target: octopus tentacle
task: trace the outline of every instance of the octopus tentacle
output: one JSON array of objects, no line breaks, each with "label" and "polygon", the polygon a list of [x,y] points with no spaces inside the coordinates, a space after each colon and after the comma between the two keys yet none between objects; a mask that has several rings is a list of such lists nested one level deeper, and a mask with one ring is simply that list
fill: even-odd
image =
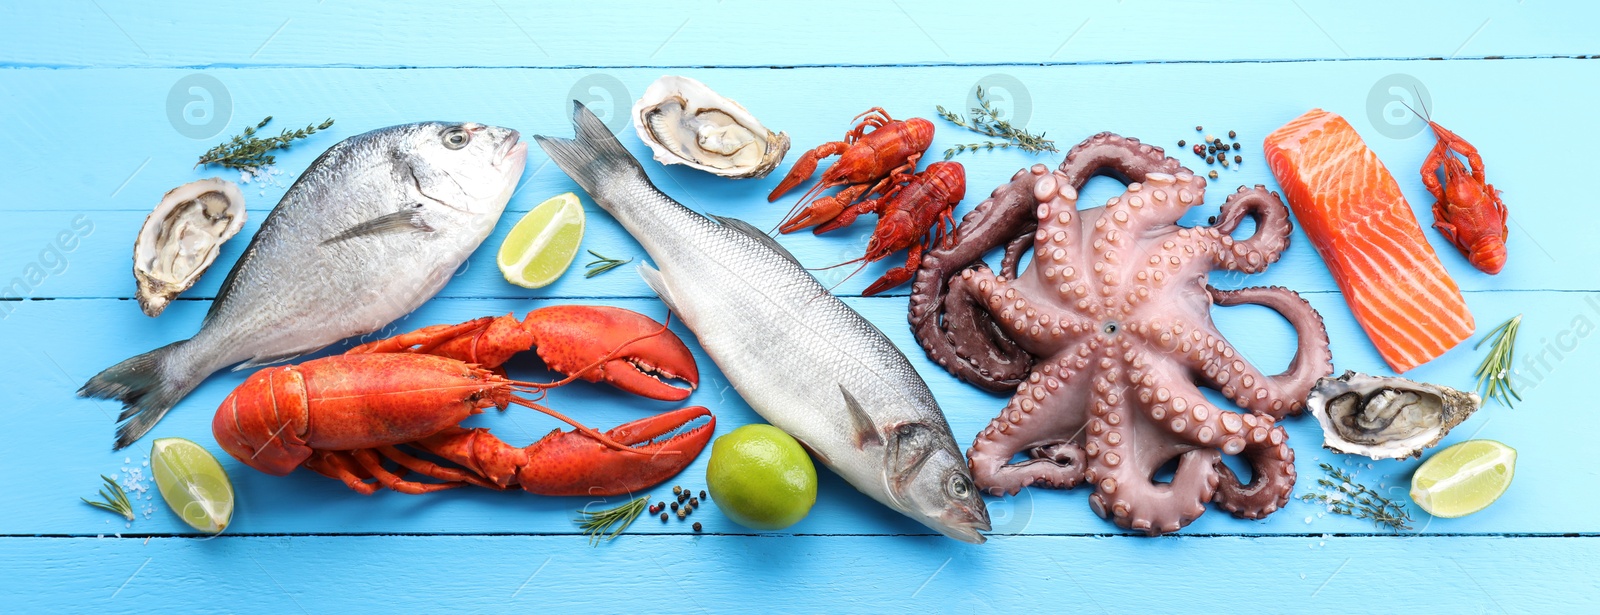
[{"label": "octopus tentacle", "polygon": [[1244,359],[1229,342],[1211,328],[1206,332],[1204,342],[1197,349],[1198,362],[1190,365],[1211,385],[1243,408],[1279,419],[1303,409],[1304,401],[1317,379],[1332,372],[1333,367],[1327,332],[1320,314],[1295,292],[1281,287],[1252,287],[1229,291],[1219,290],[1208,286],[1207,290],[1218,306],[1253,304],[1273,309],[1289,321],[1298,338],[1296,353],[1283,373],[1266,377],[1253,365]]},{"label": "octopus tentacle", "polygon": [[[1250,274],[1259,273],[1278,260],[1288,246],[1293,227],[1287,208],[1275,193],[1268,191],[1264,186],[1258,185],[1251,190],[1241,186],[1237,192],[1227,198],[1210,230],[1215,232],[1209,240],[1214,243],[1212,253],[1214,261],[1218,266]],[[1230,236],[1247,216],[1255,222],[1255,230],[1250,237],[1236,240]]]},{"label": "octopus tentacle", "polygon": [[[1083,409],[1077,406],[1089,379],[1079,374],[1075,363],[1079,358],[1074,352],[1058,360],[1044,363],[1020,387],[1005,409],[978,435],[967,454],[975,484],[981,489],[995,495],[1017,493],[1021,488],[1036,484],[1050,488],[1070,489],[1083,480],[1084,456],[1080,443],[1083,426]],[[1015,464],[1011,463],[1013,456],[1022,451],[1028,451],[1032,459]]]},{"label": "octopus tentacle", "polygon": [[[1032,363],[1032,357],[999,332],[974,305],[977,298],[976,288],[958,282],[957,273],[980,261],[986,252],[1003,244],[1016,242],[1031,235],[1037,222],[1034,215],[1033,184],[1050,171],[1043,164],[1019,171],[1010,182],[995,189],[989,198],[965,216],[952,235],[953,239],[926,252],[913,282],[908,319],[919,342],[931,359],[959,378],[991,391],[1002,392],[1013,390],[1026,375]],[[1006,273],[1014,275],[1016,263],[1014,259]]]},{"label": "octopus tentacle", "polygon": [[[1238,517],[1250,519],[1261,519],[1286,505],[1293,490],[1297,475],[1294,465],[1294,453],[1285,440],[1276,445],[1250,449],[1242,455],[1251,465],[1252,479],[1249,484],[1241,484],[1234,472],[1219,460],[1214,464],[1220,479],[1214,499],[1223,509]],[[1275,432],[1283,432],[1283,427],[1274,426]]]}]

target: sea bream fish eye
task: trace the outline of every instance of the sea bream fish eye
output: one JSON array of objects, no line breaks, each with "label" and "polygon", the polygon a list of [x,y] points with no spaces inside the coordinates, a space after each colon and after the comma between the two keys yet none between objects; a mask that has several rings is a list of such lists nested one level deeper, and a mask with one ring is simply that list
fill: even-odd
[{"label": "sea bream fish eye", "polygon": [[484,210],[484,204],[503,202],[520,177],[525,160],[526,147],[520,144],[520,134],[515,130],[472,122],[456,123],[431,122],[420,124],[411,148],[400,152],[405,166],[414,171],[417,178],[414,187],[419,199],[432,201],[458,211],[475,212]]},{"label": "sea bream fish eye", "polygon": [[470,142],[472,135],[465,126],[456,126],[445,130],[441,139],[446,148],[453,150],[458,150],[464,147]]}]

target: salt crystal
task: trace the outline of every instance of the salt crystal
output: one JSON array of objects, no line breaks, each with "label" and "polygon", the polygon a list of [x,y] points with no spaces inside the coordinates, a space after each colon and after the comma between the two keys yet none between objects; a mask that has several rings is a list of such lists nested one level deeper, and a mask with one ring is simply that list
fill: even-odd
[{"label": "salt crystal", "polygon": [[1311,524],[1313,521],[1313,517],[1309,516],[1307,516],[1304,520],[1306,524]]}]

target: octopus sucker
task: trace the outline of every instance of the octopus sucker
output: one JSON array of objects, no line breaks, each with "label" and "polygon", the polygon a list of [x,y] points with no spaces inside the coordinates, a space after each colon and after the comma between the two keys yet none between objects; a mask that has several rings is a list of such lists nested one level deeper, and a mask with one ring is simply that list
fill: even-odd
[{"label": "octopus sucker", "polygon": [[[1272,286],[1223,291],[1207,286],[1207,271],[1261,272],[1280,258],[1293,228],[1280,197],[1261,186],[1243,187],[1227,197],[1213,225],[1190,228],[1177,225],[1189,208],[1203,202],[1206,182],[1158,149],[1105,132],[1074,147],[1054,172],[1039,164],[1021,171],[961,220],[949,241],[928,251],[913,283],[910,317],[913,332],[932,360],[963,380],[989,390],[1016,395],[974,442],[967,456],[980,490],[1013,494],[1028,485],[1062,489],[1088,484],[1092,511],[1124,528],[1156,535],[1179,530],[1203,514],[1207,501],[1242,518],[1258,519],[1284,507],[1294,484],[1293,452],[1278,421],[1299,410],[1315,381],[1333,371],[1321,316],[1294,292]],[[1243,304],[1262,305],[1283,315],[1297,332],[1295,356],[1286,372],[1268,376],[1251,364],[1212,324],[1210,309]],[[1100,207],[1069,213],[1063,202],[1099,174],[1125,183],[1126,192]],[[1006,288],[989,288],[985,253],[1004,247],[1001,273],[1015,279],[1027,249],[1034,250],[1035,277]],[[1235,454],[1250,465],[1251,482],[1243,484],[1221,460]],[[1156,484],[1153,476],[1174,457],[1179,465],[1170,483]],[[1206,400],[1199,387],[1214,389],[1238,405],[1238,410]],[[1011,326],[1012,308],[1026,303],[1030,327]],[[1060,386],[1038,386],[1038,374],[1061,376]],[[1247,217],[1256,229],[1247,237],[1232,236]],[[1003,304],[988,301],[999,292],[1008,292]]]}]

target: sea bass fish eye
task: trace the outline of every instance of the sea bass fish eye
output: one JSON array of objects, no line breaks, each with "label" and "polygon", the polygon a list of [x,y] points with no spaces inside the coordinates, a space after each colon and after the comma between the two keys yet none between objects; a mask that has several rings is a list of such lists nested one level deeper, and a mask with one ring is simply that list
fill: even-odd
[{"label": "sea bass fish eye", "polygon": [[466,146],[471,141],[471,133],[462,127],[458,126],[447,129],[443,133],[441,139],[446,148],[453,150],[458,150]]},{"label": "sea bass fish eye", "polygon": [[960,499],[967,498],[971,492],[971,483],[966,477],[958,473],[956,473],[951,476],[948,487],[949,494],[954,497]]}]

